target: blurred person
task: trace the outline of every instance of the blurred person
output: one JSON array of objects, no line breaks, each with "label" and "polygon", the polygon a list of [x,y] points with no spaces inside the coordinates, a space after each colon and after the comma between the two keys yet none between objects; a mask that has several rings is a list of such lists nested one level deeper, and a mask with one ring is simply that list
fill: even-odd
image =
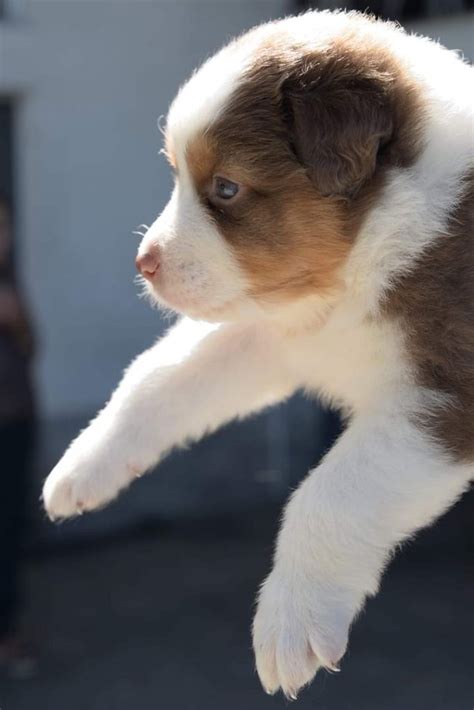
[{"label": "blurred person", "polygon": [[0,194],[0,459],[1,463],[0,474],[0,670],[14,676],[23,676],[32,674],[36,664],[34,654],[20,635],[18,621],[20,602],[20,577],[21,547],[25,524],[25,505],[27,496],[28,476],[32,455],[35,430],[35,411],[33,389],[30,369],[33,353],[33,338],[29,317],[15,281],[12,254],[11,225],[11,211],[9,201]]}]

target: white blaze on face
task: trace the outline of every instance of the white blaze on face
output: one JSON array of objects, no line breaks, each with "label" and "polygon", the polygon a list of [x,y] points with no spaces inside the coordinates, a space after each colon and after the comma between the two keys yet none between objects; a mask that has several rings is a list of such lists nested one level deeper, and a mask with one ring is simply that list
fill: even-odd
[{"label": "white blaze on face", "polygon": [[239,267],[230,247],[200,200],[186,162],[186,147],[213,123],[237,84],[252,53],[253,42],[240,45],[238,41],[229,45],[205,63],[181,89],[171,107],[167,120],[167,141],[172,148],[177,164],[179,177],[170,201],[143,239],[139,251],[145,252],[148,246],[155,245],[160,249],[160,267],[152,282],[147,282],[147,290],[160,303],[194,318],[209,320],[235,319],[256,311],[257,307],[246,295],[248,285],[245,275]]}]

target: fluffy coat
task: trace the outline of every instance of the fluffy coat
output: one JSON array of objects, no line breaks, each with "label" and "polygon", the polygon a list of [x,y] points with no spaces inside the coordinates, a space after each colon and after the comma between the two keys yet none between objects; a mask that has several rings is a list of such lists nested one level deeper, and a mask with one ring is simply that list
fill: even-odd
[{"label": "fluffy coat", "polygon": [[[443,513],[465,490],[474,474],[474,237],[472,229],[472,72],[457,55],[426,39],[405,34],[400,28],[355,14],[316,12],[264,25],[235,40],[200,68],[180,91],[168,114],[164,145],[177,179],[169,204],[144,237],[137,260],[150,295],[161,304],[185,315],[164,338],[134,361],[107,405],[71,445],[44,485],[44,502],[51,518],[63,518],[101,506],[177,446],[288,397],[298,389],[326,398],[344,408],[350,424],[331,450],[290,499],[278,539],[273,570],[261,588],[253,629],[257,669],[265,689],[294,697],[321,667],[336,669],[346,649],[350,625],[368,596],[376,594],[383,569],[397,545]],[[222,179],[235,191],[235,196],[222,195]]]}]

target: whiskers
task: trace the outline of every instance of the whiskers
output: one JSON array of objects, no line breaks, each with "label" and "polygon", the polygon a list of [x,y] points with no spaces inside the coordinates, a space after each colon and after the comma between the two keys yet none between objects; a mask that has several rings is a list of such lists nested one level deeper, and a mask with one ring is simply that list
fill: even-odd
[{"label": "whiskers", "polygon": [[157,307],[156,299],[154,297],[145,278],[138,273],[133,280],[134,284],[139,288],[138,297],[149,302],[152,307]]},{"label": "whiskers", "polygon": [[138,298],[147,302],[150,307],[154,310],[158,310],[161,316],[166,320],[174,320],[176,317],[176,312],[164,303],[160,301],[149,285],[146,279],[140,275],[136,275],[134,278],[134,284],[139,288]]},{"label": "whiskers", "polygon": [[137,226],[135,230],[132,230],[131,234],[134,235],[138,236],[142,239],[145,237],[146,233],[150,228],[147,224],[141,224]]}]

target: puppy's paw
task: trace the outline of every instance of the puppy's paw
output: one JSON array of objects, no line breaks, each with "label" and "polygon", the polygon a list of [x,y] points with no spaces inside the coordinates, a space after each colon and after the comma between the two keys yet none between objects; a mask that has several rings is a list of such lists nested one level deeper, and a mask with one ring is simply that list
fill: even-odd
[{"label": "puppy's paw", "polygon": [[276,568],[269,576],[262,587],[253,627],[253,639],[257,671],[266,693],[273,694],[280,688],[289,699],[296,699],[298,691],[310,682],[321,667],[334,671],[339,671],[338,664],[345,651],[352,614],[348,612],[346,603],[339,606],[329,593],[321,593],[321,587],[313,577],[300,577],[298,581],[286,578]]},{"label": "puppy's paw", "polygon": [[113,447],[100,445],[81,434],[52,471],[45,482],[42,495],[45,508],[50,519],[54,520],[71,517],[103,506],[110,501],[138,474],[138,470],[124,464],[124,460],[113,451]]}]

